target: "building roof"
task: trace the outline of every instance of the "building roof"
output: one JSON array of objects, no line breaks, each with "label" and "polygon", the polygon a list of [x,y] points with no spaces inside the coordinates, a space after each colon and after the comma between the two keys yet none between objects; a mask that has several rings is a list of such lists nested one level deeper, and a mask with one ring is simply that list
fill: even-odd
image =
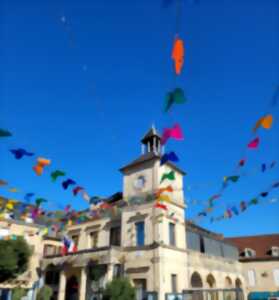
[{"label": "building roof", "polygon": [[223,241],[224,240],[224,236],[221,234],[210,231],[191,222],[192,221],[185,220],[185,225],[187,230],[188,229],[192,231],[200,234],[205,235],[209,237],[214,238],[214,239]]},{"label": "building roof", "polygon": [[253,249],[256,253],[255,257],[244,257],[240,259],[243,260],[255,260],[270,259],[272,258],[271,253],[271,247],[275,246],[279,247],[279,234],[269,234],[271,235],[266,235],[248,236],[238,237],[226,238],[225,240],[234,244],[239,250],[240,256],[241,256],[245,249],[246,248]]},{"label": "building roof", "polygon": [[[121,168],[120,171],[123,172],[127,171],[129,169],[139,165],[146,162],[154,160],[160,160],[162,156],[153,152],[149,152],[142,155],[135,160]],[[176,171],[182,174],[182,175],[186,175],[186,173],[181,169],[172,163],[168,161],[166,164],[173,168]]]},{"label": "building roof", "polygon": [[147,142],[150,138],[155,136],[161,140],[161,137],[154,126],[152,126],[149,130],[144,136],[141,141],[143,143]]}]

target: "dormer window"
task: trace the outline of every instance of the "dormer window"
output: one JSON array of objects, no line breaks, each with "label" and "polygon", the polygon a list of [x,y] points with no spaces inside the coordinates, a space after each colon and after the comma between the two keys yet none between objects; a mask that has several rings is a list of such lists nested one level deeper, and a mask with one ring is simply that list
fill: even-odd
[{"label": "dormer window", "polygon": [[274,257],[279,257],[279,247],[277,246],[272,246],[271,249],[271,255]]},{"label": "dormer window", "polygon": [[244,256],[249,258],[257,256],[256,255],[256,251],[250,248],[245,248],[244,252]]}]

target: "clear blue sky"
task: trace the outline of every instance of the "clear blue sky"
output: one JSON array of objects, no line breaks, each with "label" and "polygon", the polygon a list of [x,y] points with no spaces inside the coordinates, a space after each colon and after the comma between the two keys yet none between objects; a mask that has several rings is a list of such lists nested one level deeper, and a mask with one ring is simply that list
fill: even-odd
[{"label": "clear blue sky", "polygon": [[[165,95],[175,85],[170,57],[175,25],[175,6],[163,8],[160,0],[123,1],[107,0],[28,1],[2,0],[0,6],[0,67],[0,128],[10,129],[14,134],[13,138],[1,140],[0,151],[0,176],[26,192],[34,192],[50,200],[64,205],[70,203],[77,208],[85,207],[82,199],[72,197],[70,191],[64,192],[60,185],[51,183],[49,176],[37,177],[32,172],[33,159],[15,160],[8,152],[9,148],[22,147],[53,160],[51,169],[63,169],[81,185],[86,187],[91,195],[109,195],[122,189],[122,179],[119,168],[137,157],[140,153],[139,140],[153,123],[160,129],[179,121],[186,137],[184,142],[170,142],[167,149],[176,151],[181,160],[179,165],[189,174],[185,177],[185,192],[188,203],[187,216],[192,217],[204,206],[190,204],[194,198],[202,202],[218,191],[223,176],[229,175],[240,158],[251,136],[251,129],[256,120],[266,111],[279,78],[279,0],[184,0],[181,35],[185,41],[186,51],[184,72],[176,83],[185,90],[189,100],[187,104],[174,108],[170,115],[162,112]],[[267,198],[264,204],[253,207],[241,216],[222,222],[210,224],[207,218],[201,225],[229,236],[278,232],[279,226],[279,202],[270,204]],[[257,173],[244,177],[239,183],[228,188],[214,215],[218,215],[231,203],[248,200],[279,178],[279,163],[276,169],[266,174]],[[259,150],[250,154],[247,170],[253,170],[263,162],[279,161],[278,106],[274,112],[275,124],[271,131],[261,133],[262,142]],[[63,15],[70,26],[69,31],[61,21]],[[278,190],[271,198],[279,196]]]}]

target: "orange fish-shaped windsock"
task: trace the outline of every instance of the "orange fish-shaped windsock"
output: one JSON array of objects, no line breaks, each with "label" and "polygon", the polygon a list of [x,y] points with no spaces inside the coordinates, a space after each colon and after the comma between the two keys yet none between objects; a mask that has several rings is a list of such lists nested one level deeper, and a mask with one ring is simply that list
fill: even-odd
[{"label": "orange fish-shaped windsock", "polygon": [[174,61],[175,71],[176,75],[180,75],[181,73],[184,62],[184,45],[183,40],[177,37],[176,36],[174,43],[172,53],[172,58]]},{"label": "orange fish-shaped windsock", "polygon": [[50,165],[51,163],[51,161],[47,159],[43,158],[38,158],[37,161],[37,165],[34,166],[33,169],[38,176],[42,175],[44,167]]}]

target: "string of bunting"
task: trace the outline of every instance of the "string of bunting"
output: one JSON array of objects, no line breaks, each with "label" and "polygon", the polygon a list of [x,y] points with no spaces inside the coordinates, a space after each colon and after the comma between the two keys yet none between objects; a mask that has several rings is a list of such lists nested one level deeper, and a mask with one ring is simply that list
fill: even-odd
[{"label": "string of bunting", "polygon": [[[66,190],[70,187],[72,187],[72,192],[73,196],[78,196],[76,195],[81,194],[84,200],[88,202],[89,202],[90,198],[90,197],[84,188],[76,183],[76,181],[71,178],[66,178],[66,179],[62,181],[61,185],[64,190]],[[43,175],[44,172],[46,172],[46,168],[50,166],[51,164],[51,160],[43,157],[38,157],[36,161],[36,164],[32,168],[36,175],[39,176]],[[34,153],[22,148],[18,148],[14,149],[10,149],[11,154],[13,155],[16,160],[20,160],[24,158],[25,157],[32,157],[35,155]],[[66,176],[66,172],[62,170],[58,169],[51,171],[50,175],[52,183],[53,182],[57,182],[58,178],[62,178]]]},{"label": "string of bunting", "polygon": [[[224,176],[223,181],[221,187],[217,193],[209,197],[207,207],[198,213],[197,217],[194,219],[200,219],[200,217],[205,217],[213,211],[216,201],[214,201],[222,197],[226,189],[231,183],[233,184],[238,182],[245,173],[241,173],[241,171],[246,165],[248,158],[247,154],[251,151],[259,149],[260,143],[260,138],[258,135],[258,131],[261,127],[264,130],[270,130],[272,127],[274,122],[274,118],[271,112],[269,111],[266,113],[257,120],[252,130],[252,138],[247,144],[245,148],[245,153],[242,157],[238,162],[232,174],[228,176]],[[261,166],[261,171],[264,172],[269,168],[271,169],[275,166],[276,162],[274,160],[269,166],[264,163]],[[272,100],[271,106],[274,106],[274,102],[277,103],[278,93],[278,88],[277,88],[273,97]],[[191,220],[194,222],[196,220]],[[273,99],[276,98],[276,101]]]},{"label": "string of bunting", "polygon": [[238,204],[230,206],[223,214],[217,217],[211,217],[210,221],[213,222],[220,221],[224,219],[232,218],[233,216],[237,216],[241,213],[245,212],[249,207],[260,204],[262,199],[266,199],[274,188],[279,188],[279,181],[274,183],[268,189],[260,193],[248,201],[243,201],[245,200],[240,201]]},{"label": "string of bunting", "polygon": [[[227,178],[227,181],[234,183],[238,182],[241,178],[251,176],[256,174],[260,172],[261,173],[266,173],[269,171],[273,170],[277,165],[277,161],[274,160],[270,162],[261,163],[259,166],[252,169],[251,170],[240,173],[239,176],[231,176]],[[199,189],[208,187],[213,186],[213,182],[207,182],[209,183],[204,183],[193,185],[188,185],[186,190],[190,191],[195,189]],[[214,199],[217,196],[215,195],[211,196],[208,200],[203,201],[195,199],[191,201],[191,205],[197,205],[199,204],[206,205],[212,201],[217,199],[221,197]]]}]

